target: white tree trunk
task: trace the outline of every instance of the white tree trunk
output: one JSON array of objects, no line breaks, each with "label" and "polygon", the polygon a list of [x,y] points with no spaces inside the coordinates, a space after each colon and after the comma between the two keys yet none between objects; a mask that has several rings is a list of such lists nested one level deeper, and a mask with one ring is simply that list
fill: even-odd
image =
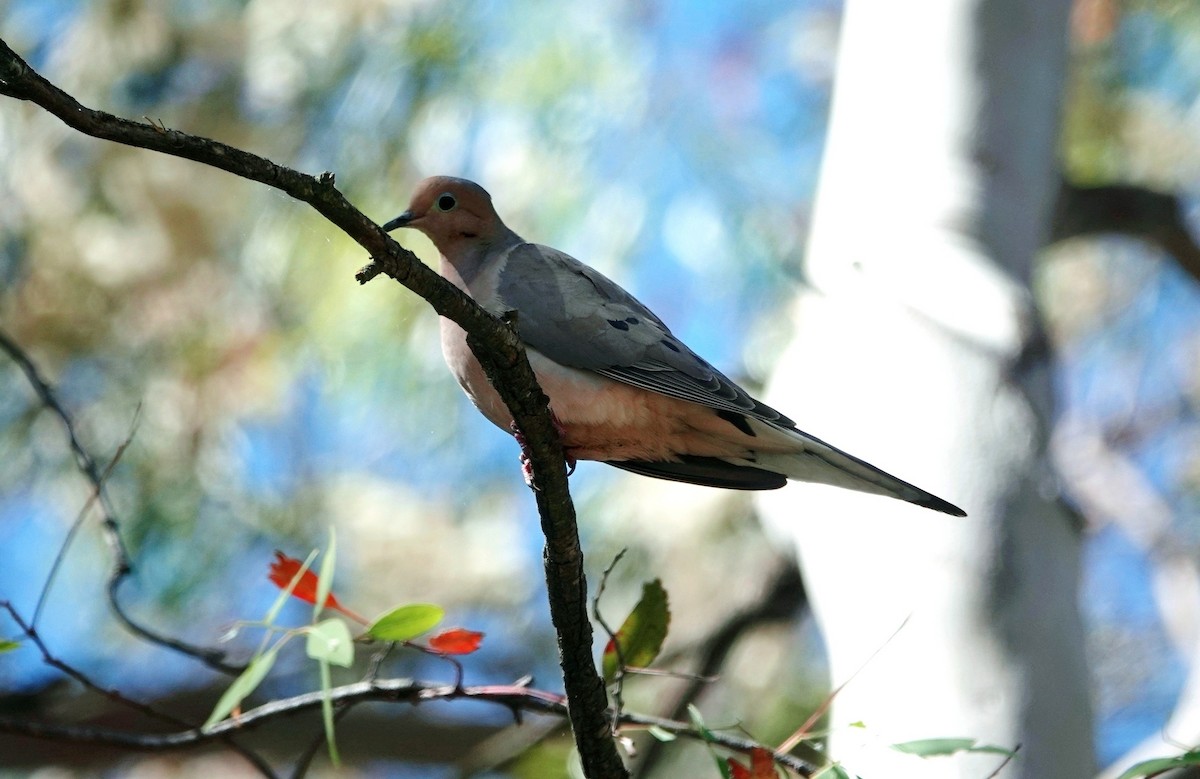
[{"label": "white tree trunk", "polygon": [[1094,774],[1088,680],[1076,596],[1081,538],[1055,503],[1045,452],[1050,395],[1045,372],[1016,367],[1037,330],[1028,291],[1031,262],[1046,233],[1057,177],[1058,112],[1066,56],[1068,0],[850,0],[845,15],[829,137],[806,266],[813,285],[794,305],[795,340],[783,357],[766,400],[796,418],[800,427],[963,507],[971,516],[957,520],[895,501],[798,484],[764,497],[761,504],[768,526],[795,538],[815,614],[827,640],[833,684],[850,681],[832,705],[832,754],[866,779],[987,777],[1001,759],[979,754],[919,760],[887,748],[892,743],[923,738],[966,737],[1021,751],[1002,776],[1066,779]]}]

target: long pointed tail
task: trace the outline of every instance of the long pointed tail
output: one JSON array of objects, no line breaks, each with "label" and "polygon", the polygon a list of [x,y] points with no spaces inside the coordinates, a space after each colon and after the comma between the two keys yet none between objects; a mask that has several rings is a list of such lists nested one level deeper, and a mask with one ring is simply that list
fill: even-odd
[{"label": "long pointed tail", "polygon": [[802,444],[804,449],[783,454],[758,453],[753,464],[757,467],[780,472],[792,479],[828,484],[853,490],[892,497],[953,516],[963,517],[967,514],[959,507],[820,440],[795,429],[775,428],[775,432],[785,434],[793,443]]}]

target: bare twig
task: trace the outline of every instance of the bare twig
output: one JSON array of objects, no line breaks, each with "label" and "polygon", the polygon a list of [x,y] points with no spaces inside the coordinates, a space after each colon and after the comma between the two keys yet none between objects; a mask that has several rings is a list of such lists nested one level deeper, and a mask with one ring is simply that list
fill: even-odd
[{"label": "bare twig", "polygon": [[[0,609],[6,611],[28,640],[32,642],[42,655],[43,662],[67,675],[88,689],[100,694],[122,707],[134,710],[148,717],[179,727],[191,728],[192,724],[170,713],[133,699],[115,689],[106,688],[99,685],[86,674],[52,654],[38,632],[36,626],[30,622],[26,622],[17,609],[8,601],[0,601]],[[274,778],[275,774],[268,764],[254,752],[239,744],[230,737],[224,737],[220,740],[240,754],[264,776]]]},{"label": "bare twig", "polygon": [[415,649],[423,653],[447,662],[454,668],[454,686],[461,689],[464,675],[464,669],[462,663],[451,655],[414,641],[402,641],[401,644],[409,648]]},{"label": "bare twig", "polygon": [[57,553],[45,580],[30,622],[32,627],[36,627],[62,563],[79,529],[93,507],[101,496],[102,487],[107,481],[131,442],[136,431],[141,411],[140,402],[135,411],[134,418],[126,438],[119,446],[101,475],[99,485],[93,487],[88,499],[78,513]]},{"label": "bare twig", "polygon": [[709,676],[688,672],[665,669],[629,667],[625,669],[626,675],[647,676],[685,680],[702,684],[712,684],[721,678],[716,675]]},{"label": "bare twig", "polygon": [[16,608],[8,600],[0,601],[0,610],[6,611],[21,631],[37,648],[46,664],[57,669],[89,689],[102,695],[123,707],[137,711],[142,714],[174,725],[188,727],[189,723],[169,713],[132,699],[115,689],[101,687],[82,672],[53,655],[42,639],[36,627],[31,622],[27,622]]},{"label": "bare twig", "polygon": [[551,615],[559,640],[560,660],[569,702],[570,718],[585,775],[595,779],[628,776],[609,731],[605,688],[592,660],[592,628],[587,616],[586,581],[574,510],[568,489],[562,445],[551,419],[546,398],[537,383],[515,329],[500,322],[402,248],[347,200],[335,186],[331,172],[313,178],[223,143],[151,124],[132,121],[86,107],[38,74],[4,42],[0,40],[0,94],[35,103],[80,132],[99,138],[196,161],[280,190],[310,206],[367,250],[373,261],[357,275],[364,282],[383,272],[425,299],[440,314],[459,324],[468,334],[468,344],[511,413],[526,442],[537,488],[534,492],[545,538],[544,561]]},{"label": "bare twig", "polygon": [[[241,673],[243,667],[226,662],[224,651],[198,646],[164,635],[142,625],[127,614],[118,596],[120,586],[133,570],[131,562],[122,540],[118,520],[104,485],[106,475],[101,473],[95,460],[81,442],[71,416],[62,404],[51,386],[25,351],[4,332],[0,330],[0,347],[21,369],[40,401],[59,418],[67,434],[70,446],[80,470],[91,484],[102,515],[101,526],[113,559],[107,586],[108,599],[113,612],[129,631],[150,642],[199,659],[211,668],[230,674]],[[70,542],[77,527],[73,526],[64,542],[64,546]]]},{"label": "bare twig", "polygon": [[801,726],[779,746],[779,751],[789,752],[804,740],[809,737],[815,725],[828,709],[836,697],[870,665],[879,654],[895,639],[908,623],[910,617],[906,617],[891,635],[864,660],[857,669],[828,693],[820,705],[815,709]]},{"label": "bare twig", "polygon": [[1017,744],[1003,759],[993,772],[988,775],[985,779],[995,779],[999,776],[1001,771],[1016,757],[1021,745]]},{"label": "bare twig", "polygon": [[[0,732],[50,739],[101,744],[143,751],[158,751],[191,748],[236,733],[251,730],[278,719],[319,708],[326,693],[320,690],[272,702],[245,712],[235,719],[227,719],[207,729],[194,728],[173,733],[151,734],[109,728],[41,723],[25,718],[0,718]],[[334,688],[328,692],[334,704],[343,711],[359,703],[372,701],[417,704],[429,701],[466,699],[492,703],[509,709],[566,718],[569,709],[563,696],[526,687],[523,680],[515,684],[460,687],[400,678],[365,681]],[[750,739],[712,731],[702,736],[691,723],[627,712],[621,716],[620,724],[627,727],[655,727],[682,737],[710,741],[717,746],[743,753],[759,747],[773,753],[775,762],[808,778],[816,767],[796,756],[778,753]]]},{"label": "bare twig", "polygon": [[623,687],[625,672],[625,663],[623,649],[615,631],[610,627],[601,615],[599,607],[600,601],[606,589],[609,577],[628,550],[624,547],[603,571],[592,604],[592,613],[594,618],[606,634],[613,648],[617,658],[617,669],[613,681],[613,706],[616,718],[619,718],[623,710]]}]

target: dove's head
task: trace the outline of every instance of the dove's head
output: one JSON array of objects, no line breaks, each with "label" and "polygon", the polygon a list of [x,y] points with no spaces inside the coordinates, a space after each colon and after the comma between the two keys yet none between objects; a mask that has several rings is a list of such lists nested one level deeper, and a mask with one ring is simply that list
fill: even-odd
[{"label": "dove's head", "polygon": [[400,227],[411,227],[419,230],[429,237],[442,254],[452,260],[461,253],[460,248],[492,244],[509,232],[496,213],[489,194],[479,185],[466,179],[443,176],[436,176],[420,181],[407,210],[399,216],[383,225],[383,229],[389,232]]}]

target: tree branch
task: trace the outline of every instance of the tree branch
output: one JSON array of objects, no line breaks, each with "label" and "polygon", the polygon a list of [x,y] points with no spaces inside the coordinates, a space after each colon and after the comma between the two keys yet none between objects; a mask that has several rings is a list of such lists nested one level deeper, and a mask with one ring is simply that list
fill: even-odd
[{"label": "tree branch", "polygon": [[[59,418],[65,429],[78,467],[91,484],[102,515],[101,527],[111,553],[113,562],[106,589],[110,608],[127,629],[147,641],[199,659],[211,668],[234,675],[244,670],[241,666],[228,663],[224,651],[194,645],[159,633],[144,626],[128,615],[118,596],[121,585],[133,570],[132,565],[121,537],[119,523],[104,485],[104,477],[94,459],[81,442],[75,429],[73,419],[58,399],[56,393],[24,350],[0,329],[0,348],[20,367],[41,403]],[[77,525],[72,530],[64,544],[69,544]]]},{"label": "tree branch", "polygon": [[[206,729],[193,728],[169,733],[145,733],[109,728],[36,722],[26,718],[0,718],[0,732],[38,738],[107,745],[140,751],[159,751],[190,748],[251,730],[281,718],[320,708],[325,694],[320,690],[265,704]],[[563,717],[568,716],[568,706],[563,696],[527,687],[528,679],[509,685],[459,686],[426,682],[408,678],[395,678],[364,681],[334,688],[328,693],[334,705],[342,711],[363,702],[381,702],[419,704],[429,701],[466,699],[491,703],[509,709],[516,716],[524,712]],[[621,715],[620,725],[632,727],[656,727],[679,736],[705,741],[729,750],[744,753],[756,748],[770,749],[750,739],[711,731],[701,735],[691,723],[627,712]],[[772,753],[776,762],[807,778],[815,772],[815,766],[794,755]]]},{"label": "tree branch", "polygon": [[1051,244],[1074,237],[1111,233],[1124,233],[1143,239],[1173,257],[1185,272],[1200,282],[1200,246],[1185,221],[1179,199],[1173,194],[1130,185],[1112,185],[1092,187],[1078,186],[1064,179],[1060,185],[1052,226]]},{"label": "tree branch", "polygon": [[[106,697],[118,705],[138,712],[146,716],[176,726],[190,727],[189,723],[167,712],[133,699],[114,689],[105,688],[99,685],[83,672],[52,654],[33,624],[27,623],[14,606],[8,601],[0,601],[0,609],[6,611],[23,633],[37,648],[41,654],[44,662],[75,680],[85,687]],[[254,752],[236,742],[232,737],[228,735],[220,738],[226,745],[240,754],[258,770],[263,776],[274,779],[275,774],[264,760]]]},{"label": "tree branch", "polygon": [[425,299],[437,313],[458,323],[468,334],[468,343],[506,404],[527,444],[534,477],[536,499],[546,540],[544,559],[552,620],[556,628],[572,726],[585,774],[593,779],[628,776],[611,735],[605,691],[592,659],[592,629],[586,613],[586,582],[573,505],[569,494],[561,442],[553,426],[547,404],[513,328],[505,326],[405,250],[344,198],[335,186],[332,173],[311,177],[220,142],[145,123],[135,122],[85,107],[41,76],[0,40],[0,94],[33,102],[78,131],[94,137],[196,161],[272,187],[306,203],[362,246],[373,259],[357,276],[364,283],[382,271]]}]

